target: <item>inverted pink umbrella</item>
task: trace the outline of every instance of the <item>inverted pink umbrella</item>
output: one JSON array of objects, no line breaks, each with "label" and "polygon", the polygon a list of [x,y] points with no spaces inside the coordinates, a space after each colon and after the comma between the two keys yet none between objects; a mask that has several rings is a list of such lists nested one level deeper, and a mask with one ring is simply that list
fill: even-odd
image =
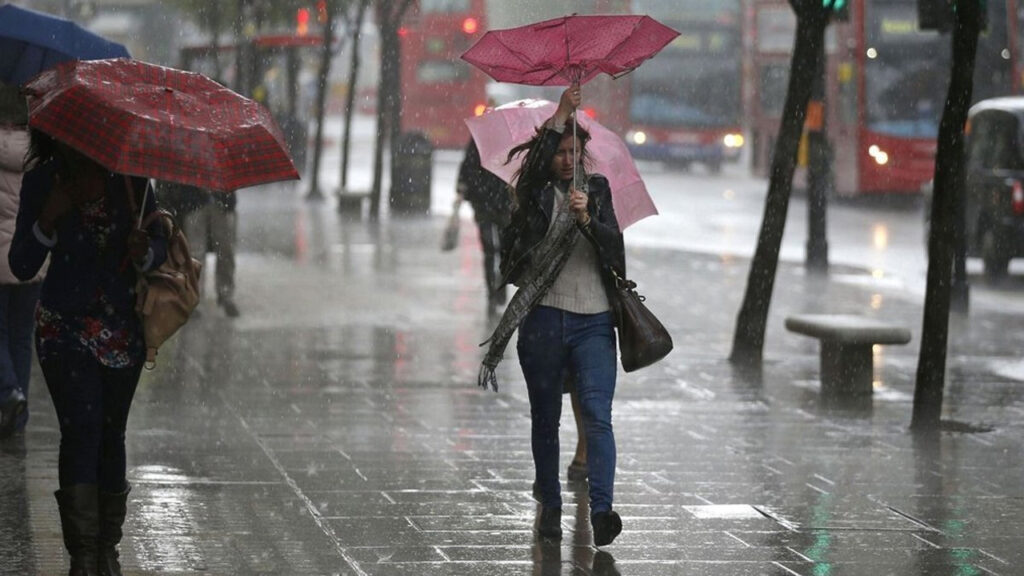
[{"label": "inverted pink umbrella", "polygon": [[[628,73],[653,56],[680,34],[676,31],[645,15],[610,15],[580,16],[575,14],[515,28],[489,31],[462,55],[463,59],[479,68],[497,81],[533,85],[582,85],[602,72],[615,78]],[[636,210],[637,219],[657,212],[643,187],[643,198],[635,207],[623,206],[630,214]],[[623,144],[621,149],[629,160],[628,165],[637,172]],[[619,226],[624,229],[628,225],[619,214]],[[602,172],[611,181],[614,172]],[[574,140],[573,158],[578,158]],[[636,181],[643,185],[637,174]]]},{"label": "inverted pink umbrella", "polygon": [[[465,120],[479,151],[482,166],[511,184],[520,164],[516,159],[506,163],[509,150],[535,136],[538,127],[554,114],[558,106],[551,101],[527,99],[513,102],[495,108],[482,115]],[[593,160],[592,172],[604,175],[609,181],[614,208],[620,229],[624,229],[645,217],[658,214],[625,143],[616,134],[585,114],[578,114],[580,126],[592,135],[587,148]]]},{"label": "inverted pink umbrella", "polygon": [[680,34],[646,15],[607,15],[587,16],[571,15],[515,28],[489,31],[462,55],[463,59],[479,68],[498,81],[531,85],[560,85],[583,84],[602,72],[615,77],[629,72],[654,55]]}]

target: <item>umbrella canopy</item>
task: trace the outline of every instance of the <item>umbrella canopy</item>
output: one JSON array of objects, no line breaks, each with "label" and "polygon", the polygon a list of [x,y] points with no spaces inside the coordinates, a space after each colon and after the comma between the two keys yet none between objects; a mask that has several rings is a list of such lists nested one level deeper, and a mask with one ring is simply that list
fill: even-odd
[{"label": "umbrella canopy", "polygon": [[677,36],[679,33],[647,16],[629,15],[577,16],[573,15],[510,29],[488,31],[478,42],[462,55],[463,59],[479,68],[498,81],[534,85],[569,85],[575,82],[583,84],[602,72],[615,77],[629,72],[654,55]]},{"label": "umbrella canopy", "polygon": [[105,39],[86,30],[73,22],[50,15],[26,9],[10,4],[4,4],[0,9],[0,81],[10,84],[21,84],[43,71],[47,70],[62,62],[78,59],[86,60],[125,57],[130,57],[127,49],[122,45]]},{"label": "umbrella canopy", "polygon": [[[540,126],[556,112],[557,105],[551,101],[527,99],[505,104],[482,115],[465,120],[480,153],[481,163],[485,168],[511,184],[515,173],[519,169],[521,157],[505,163],[511,149],[533,137]],[[586,147],[593,161],[592,172],[604,175],[609,181],[615,210],[620,229],[624,229],[645,217],[658,214],[625,143],[616,134],[584,114],[578,114],[580,127],[589,132],[591,139]]]},{"label": "umbrella canopy", "polygon": [[69,145],[114,172],[193,185],[225,192],[257,184],[299,178],[278,127],[265,107],[226,88],[203,75],[127,59],[66,62],[34,78],[24,87],[29,96],[29,125]]}]

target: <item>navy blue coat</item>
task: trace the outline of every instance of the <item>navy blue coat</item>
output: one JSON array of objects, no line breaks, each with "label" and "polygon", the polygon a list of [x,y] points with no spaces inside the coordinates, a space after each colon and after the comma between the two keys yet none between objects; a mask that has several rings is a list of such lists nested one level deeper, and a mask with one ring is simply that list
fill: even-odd
[{"label": "navy blue coat", "polygon": [[[98,290],[102,289],[117,312],[134,314],[136,270],[128,258],[127,239],[130,232],[136,225],[138,216],[130,209],[123,175],[110,174],[106,187],[107,206],[114,224],[107,248],[103,253],[83,239],[81,221],[74,209],[55,223],[57,243],[51,249],[39,241],[33,231],[54,181],[55,161],[48,161],[27,172],[22,181],[19,212],[8,260],[14,275],[21,279],[33,278],[49,254],[50,262],[39,299],[44,306],[66,314],[82,314],[93,304]],[[158,268],[166,259],[167,238],[160,221],[155,221],[148,230],[153,257],[147,269]],[[155,195],[149,191],[143,213],[148,214],[157,209]],[[148,184],[144,178],[132,178],[137,199]]]}]

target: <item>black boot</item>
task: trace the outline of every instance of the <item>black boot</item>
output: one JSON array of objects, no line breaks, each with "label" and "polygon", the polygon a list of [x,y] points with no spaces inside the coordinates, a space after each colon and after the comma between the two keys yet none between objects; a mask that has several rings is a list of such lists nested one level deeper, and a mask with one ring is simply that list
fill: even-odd
[{"label": "black boot", "polygon": [[99,492],[99,503],[98,572],[100,576],[122,576],[117,547],[121,540],[123,535],[122,527],[126,517],[126,505],[131,486],[126,480],[124,490],[119,493]]},{"label": "black boot", "polygon": [[622,530],[622,522],[618,513],[612,510],[605,512],[598,512],[591,515],[591,521],[595,546],[604,546],[612,543]]},{"label": "black boot", "polygon": [[562,538],[562,529],[561,524],[562,508],[549,508],[541,506],[541,510],[537,517],[536,529],[539,536],[543,538],[557,540]]},{"label": "black boot", "polygon": [[94,484],[77,484],[54,492],[58,503],[64,543],[71,557],[69,576],[98,576],[97,559],[97,541],[99,529],[98,487]]}]

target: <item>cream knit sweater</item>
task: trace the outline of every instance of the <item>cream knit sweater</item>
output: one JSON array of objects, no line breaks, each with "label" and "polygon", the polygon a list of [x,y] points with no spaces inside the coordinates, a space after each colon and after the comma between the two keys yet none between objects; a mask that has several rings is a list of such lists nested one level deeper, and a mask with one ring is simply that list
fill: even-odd
[{"label": "cream knit sweater", "polygon": [[[581,238],[576,244],[572,253],[566,262],[554,283],[539,304],[579,314],[594,314],[609,311],[610,307],[600,274],[596,250],[587,239]],[[565,192],[556,185],[554,207],[552,211],[552,223],[559,210],[565,209]]]}]

